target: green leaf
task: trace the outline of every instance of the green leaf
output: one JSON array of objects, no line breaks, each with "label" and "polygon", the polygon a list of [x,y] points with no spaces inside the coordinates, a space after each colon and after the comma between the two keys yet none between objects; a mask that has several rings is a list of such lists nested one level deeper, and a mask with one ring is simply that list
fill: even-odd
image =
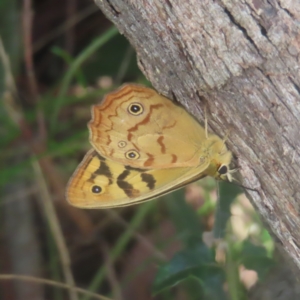
[{"label": "green leaf", "polygon": [[206,298],[210,300],[218,300],[222,299],[223,300],[227,299],[227,297],[224,291],[223,286],[225,280],[225,276],[224,271],[219,267],[215,266],[211,266],[208,268],[206,268],[205,272],[197,273],[199,274],[195,273],[194,275],[197,279],[201,281],[201,284],[203,288]]},{"label": "green leaf", "polygon": [[254,270],[258,273],[259,279],[263,279],[268,273],[272,267],[274,267],[275,263],[274,260],[268,257],[266,249],[264,247],[255,245],[250,242],[251,241],[246,240],[243,245],[242,253],[241,258],[241,263],[248,269]]},{"label": "green leaf", "polygon": [[213,252],[209,249],[202,243],[198,243],[192,247],[184,250],[176,254],[171,260],[171,261],[160,268],[154,281],[153,288],[153,293],[156,294],[163,290],[175,285],[190,276],[197,277],[202,283],[206,281],[205,277],[210,275],[208,274],[215,271],[213,270],[219,270],[214,260]]}]

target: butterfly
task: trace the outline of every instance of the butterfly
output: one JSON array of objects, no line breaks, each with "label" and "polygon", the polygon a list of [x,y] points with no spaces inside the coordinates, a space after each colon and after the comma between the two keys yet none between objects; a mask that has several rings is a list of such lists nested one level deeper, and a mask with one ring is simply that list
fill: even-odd
[{"label": "butterfly", "polygon": [[232,153],[226,148],[225,141],[216,135],[210,134],[181,106],[159,94],[155,90],[136,84],[125,84],[117,90],[105,96],[101,103],[92,107],[92,119],[88,125],[90,136],[90,142],[93,148],[87,153],[69,181],[66,192],[66,197],[69,203],[80,208],[108,208],[131,205],[146,201],[168,193],[207,176],[211,176],[217,179],[231,181],[231,172],[229,166],[232,159]]}]

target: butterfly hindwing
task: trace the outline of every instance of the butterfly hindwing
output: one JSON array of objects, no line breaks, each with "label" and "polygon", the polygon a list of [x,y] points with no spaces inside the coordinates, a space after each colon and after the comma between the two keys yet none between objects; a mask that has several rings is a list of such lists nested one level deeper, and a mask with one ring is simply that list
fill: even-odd
[{"label": "butterfly hindwing", "polygon": [[[183,186],[190,182],[206,176],[200,169],[196,170],[192,168],[154,169],[152,170],[142,169],[126,166],[104,158],[99,155],[96,151],[92,149],[86,155],[69,181],[66,193],[67,200],[74,206],[85,208],[105,208],[130,205],[136,203],[146,201],[167,193]],[[201,167],[205,169],[206,165]]]}]

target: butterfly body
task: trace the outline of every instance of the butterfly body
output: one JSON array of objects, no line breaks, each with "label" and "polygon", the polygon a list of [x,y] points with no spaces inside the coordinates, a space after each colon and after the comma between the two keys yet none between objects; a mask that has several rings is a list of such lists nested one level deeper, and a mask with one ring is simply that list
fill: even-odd
[{"label": "butterfly body", "polygon": [[108,94],[101,103],[92,107],[92,119],[89,124],[90,136],[90,141],[94,149],[88,152],[69,182],[66,195],[69,202],[73,205],[84,208],[105,208],[129,205],[148,200],[167,193],[206,176],[210,176],[220,179],[229,178],[229,166],[231,159],[231,152],[227,150],[223,140],[215,135],[206,135],[205,129],[190,115],[180,106],[151,89],[128,83],[115,92]]}]

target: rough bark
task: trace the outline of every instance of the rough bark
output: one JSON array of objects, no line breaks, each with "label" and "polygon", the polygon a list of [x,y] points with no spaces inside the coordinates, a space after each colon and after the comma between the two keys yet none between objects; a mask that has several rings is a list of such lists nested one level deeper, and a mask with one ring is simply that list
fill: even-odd
[{"label": "rough bark", "polygon": [[107,16],[129,40],[137,52],[139,66],[158,91],[180,102],[203,123],[203,109],[206,104],[208,111],[208,120],[211,131],[223,137],[230,130],[227,146],[236,155],[236,164],[240,166],[244,185],[256,190],[247,192],[260,214],[275,234],[283,247],[300,269],[300,221],[299,214],[300,190],[299,186],[300,168],[300,73],[299,69],[300,55],[300,0],[130,0],[95,0],[97,4]]}]

